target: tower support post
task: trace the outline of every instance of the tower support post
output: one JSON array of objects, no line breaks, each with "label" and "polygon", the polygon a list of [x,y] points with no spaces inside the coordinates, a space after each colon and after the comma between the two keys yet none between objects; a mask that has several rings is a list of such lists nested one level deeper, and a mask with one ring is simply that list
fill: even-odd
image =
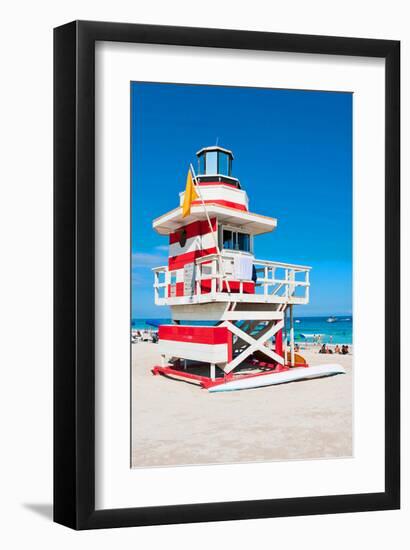
[{"label": "tower support post", "polygon": [[290,348],[291,362],[291,366],[293,367],[295,363],[295,359],[294,340],[294,321],[293,308],[293,304],[290,304],[289,309],[290,307]]},{"label": "tower support post", "polygon": [[278,355],[283,356],[283,329],[281,329],[276,333],[275,338],[275,351]]}]

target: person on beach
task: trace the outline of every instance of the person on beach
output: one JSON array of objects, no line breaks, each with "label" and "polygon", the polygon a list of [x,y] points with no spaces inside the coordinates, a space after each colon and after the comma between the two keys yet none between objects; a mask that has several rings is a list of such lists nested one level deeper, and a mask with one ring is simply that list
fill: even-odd
[{"label": "person on beach", "polygon": [[341,352],[339,345],[336,345],[334,353],[336,354],[340,354]]},{"label": "person on beach", "polygon": [[348,345],[343,345],[342,347],[341,354],[343,354],[344,355],[349,353],[349,350]]},{"label": "person on beach", "polygon": [[325,344],[323,344],[319,351],[320,354],[326,354],[327,352],[327,348]]}]

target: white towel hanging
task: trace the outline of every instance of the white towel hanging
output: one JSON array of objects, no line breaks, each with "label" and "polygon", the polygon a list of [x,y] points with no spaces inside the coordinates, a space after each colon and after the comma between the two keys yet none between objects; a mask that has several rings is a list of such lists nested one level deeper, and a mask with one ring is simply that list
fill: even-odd
[{"label": "white towel hanging", "polygon": [[253,257],[245,255],[235,255],[234,262],[234,278],[237,280],[252,280]]}]

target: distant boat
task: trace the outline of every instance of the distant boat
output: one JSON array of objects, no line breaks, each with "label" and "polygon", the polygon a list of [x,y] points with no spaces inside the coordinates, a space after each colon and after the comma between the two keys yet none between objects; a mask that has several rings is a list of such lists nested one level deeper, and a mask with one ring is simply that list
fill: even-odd
[{"label": "distant boat", "polygon": [[332,323],[337,321],[337,318],[335,317],[329,317],[327,320],[328,323]]},{"label": "distant boat", "polygon": [[301,321],[297,319],[296,318],[295,323],[300,323]]},{"label": "distant boat", "polygon": [[342,321],[351,321],[351,318],[343,318]]}]

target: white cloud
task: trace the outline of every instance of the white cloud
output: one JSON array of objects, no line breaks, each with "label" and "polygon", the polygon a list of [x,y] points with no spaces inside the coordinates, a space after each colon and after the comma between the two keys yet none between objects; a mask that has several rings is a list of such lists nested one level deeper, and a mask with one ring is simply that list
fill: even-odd
[{"label": "white cloud", "polygon": [[137,252],[132,254],[132,269],[140,267],[151,268],[160,266],[168,264],[168,258],[158,253],[149,253]]}]

